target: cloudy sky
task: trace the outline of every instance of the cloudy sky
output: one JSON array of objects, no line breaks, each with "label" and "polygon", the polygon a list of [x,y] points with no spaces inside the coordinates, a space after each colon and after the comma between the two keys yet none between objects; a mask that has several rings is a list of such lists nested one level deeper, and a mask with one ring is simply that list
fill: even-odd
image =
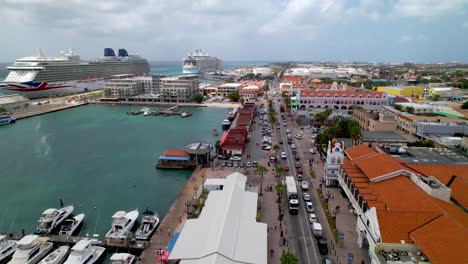
[{"label": "cloudy sky", "polygon": [[151,60],[181,60],[191,49],[202,48],[224,60],[283,60],[398,61],[418,61],[423,62],[446,61],[468,61],[468,0],[169,0],[0,0],[0,61],[9,62],[19,57],[35,54],[38,47],[42,47],[49,56],[72,47],[84,58],[100,57],[104,47],[125,48],[131,53],[136,52]]}]

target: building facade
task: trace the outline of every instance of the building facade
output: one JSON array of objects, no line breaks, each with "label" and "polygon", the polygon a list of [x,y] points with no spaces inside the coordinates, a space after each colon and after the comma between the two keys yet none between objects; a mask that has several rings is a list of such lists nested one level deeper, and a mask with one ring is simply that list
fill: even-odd
[{"label": "building facade", "polygon": [[159,89],[158,93],[160,94],[161,101],[166,102],[192,102],[193,96],[200,93],[199,86],[200,81],[198,75],[180,75],[182,76],[165,77],[159,79]]},{"label": "building facade", "polygon": [[398,96],[411,97],[422,96],[424,92],[424,87],[420,86],[380,86],[382,87],[377,87],[377,91],[382,92],[387,92],[387,94],[392,95]]},{"label": "building facade", "polygon": [[396,127],[396,117],[394,114],[382,109],[383,110],[377,111],[367,111],[363,109],[353,109],[353,118],[358,121],[361,128],[366,131],[395,131]]},{"label": "building facade", "polygon": [[328,143],[326,160],[324,166],[324,178],[325,186],[329,187],[330,186],[339,186],[338,178],[344,158],[344,142],[341,142],[334,140]]},{"label": "building facade", "polygon": [[242,84],[236,83],[227,83],[225,84],[218,86],[217,92],[218,96],[222,96],[226,97],[231,93],[238,93]]},{"label": "building facade", "polygon": [[153,76],[136,76],[129,74],[124,74],[122,75],[116,75],[111,78],[106,84],[104,91],[104,96],[110,98],[126,98],[143,94],[151,92],[153,89]]},{"label": "building facade", "polygon": [[376,110],[383,106],[388,105],[387,97],[386,93],[373,91],[365,92],[342,91],[328,90],[330,91],[319,90],[315,91],[307,90],[300,91],[298,98],[299,109],[318,108],[334,108],[340,110],[349,110],[353,106],[359,106],[365,109]]}]

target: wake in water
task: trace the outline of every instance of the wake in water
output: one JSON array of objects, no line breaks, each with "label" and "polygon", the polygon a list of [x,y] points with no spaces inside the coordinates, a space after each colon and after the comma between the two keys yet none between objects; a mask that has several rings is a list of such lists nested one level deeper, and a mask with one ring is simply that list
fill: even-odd
[{"label": "wake in water", "polygon": [[51,147],[47,140],[49,136],[45,135],[41,137],[39,144],[36,145],[35,152],[36,154],[39,158],[46,157],[48,156],[51,150]]}]

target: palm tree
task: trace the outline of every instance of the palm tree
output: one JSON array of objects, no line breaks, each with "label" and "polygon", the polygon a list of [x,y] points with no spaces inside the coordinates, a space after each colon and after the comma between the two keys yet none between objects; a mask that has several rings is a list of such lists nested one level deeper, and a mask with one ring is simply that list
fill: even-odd
[{"label": "palm tree", "polygon": [[288,251],[289,252],[283,252],[280,259],[281,260],[281,264],[295,264],[299,263],[299,261],[297,257],[292,253]]},{"label": "palm tree", "polygon": [[355,125],[354,125],[349,128],[350,137],[351,137],[353,141],[353,145],[355,145],[357,141],[361,136],[361,131],[359,126]]},{"label": "palm tree", "polygon": [[218,139],[215,143],[216,153],[218,154],[221,147],[221,141],[219,140]]},{"label": "palm tree", "polygon": [[258,195],[262,195],[262,190],[263,178],[263,174],[268,171],[266,167],[262,166],[258,166],[255,170],[255,173],[261,174],[261,177],[262,181],[261,179],[260,194]]},{"label": "palm tree", "polygon": [[277,167],[276,170],[276,174],[280,177],[282,177],[285,173],[284,169],[281,167]]},{"label": "palm tree", "polygon": [[280,146],[276,144],[273,146],[273,151],[274,149],[277,153],[280,148]]}]

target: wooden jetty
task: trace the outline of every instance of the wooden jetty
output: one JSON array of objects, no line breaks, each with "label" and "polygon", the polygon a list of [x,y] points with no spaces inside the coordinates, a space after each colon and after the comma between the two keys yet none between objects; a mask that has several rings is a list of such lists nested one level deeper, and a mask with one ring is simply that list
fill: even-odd
[{"label": "wooden jetty", "polygon": [[[73,236],[55,235],[46,236],[49,242],[60,244],[71,244],[69,245],[75,244],[79,241],[86,238],[96,242],[94,243],[103,247],[116,248],[120,248],[138,250],[142,250],[146,249],[149,245],[149,241],[140,240],[136,240],[129,236],[125,239],[112,239],[96,237],[92,236],[88,237]],[[5,235],[8,239],[15,240],[19,240],[25,235],[14,233],[0,233],[0,234]]]}]

